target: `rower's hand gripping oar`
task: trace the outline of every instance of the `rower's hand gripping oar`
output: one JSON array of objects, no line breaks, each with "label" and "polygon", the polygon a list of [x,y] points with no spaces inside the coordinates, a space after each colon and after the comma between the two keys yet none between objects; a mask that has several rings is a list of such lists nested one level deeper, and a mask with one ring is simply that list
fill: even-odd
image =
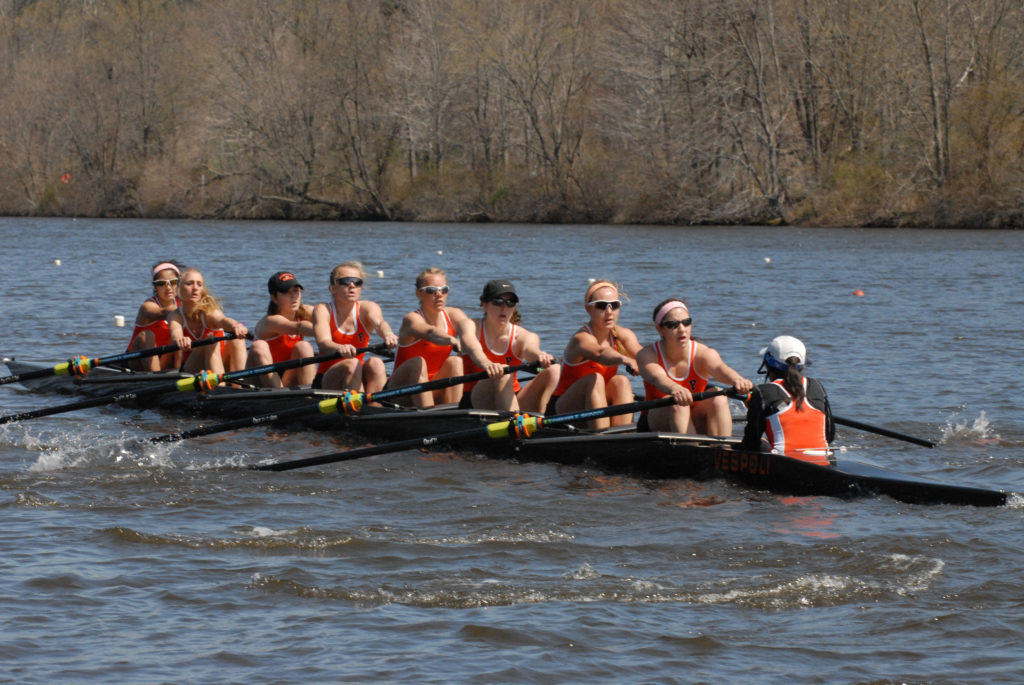
[{"label": "rower's hand gripping oar", "polygon": [[[371,402],[430,391],[487,379],[489,375],[484,371],[460,376],[438,379],[417,384],[379,391],[375,393],[364,393],[348,391],[336,397],[332,397],[313,404],[261,415],[246,417],[172,434],[157,436],[149,439],[153,443],[174,442],[189,438],[276,422],[281,420],[319,412],[325,414],[340,411],[345,414],[355,413]],[[541,362],[532,362],[504,368],[504,374],[520,371],[536,372]]]},{"label": "rower's hand gripping oar", "polygon": [[[511,419],[459,431],[365,447],[321,456],[266,464],[249,466],[250,470],[273,471],[283,471],[373,456],[408,449],[422,448],[484,438],[528,438],[541,428],[567,423],[578,422],[648,410],[675,404],[674,397],[668,397],[546,417],[518,414]],[[739,396],[734,388],[707,391],[693,394],[693,403],[720,395],[729,396]]]},{"label": "rower's hand gripping oar", "polygon": [[[340,359],[340,354],[335,351],[330,353],[313,357],[296,359],[263,366],[218,374],[208,371],[186,377],[168,384],[162,384],[156,387],[124,392],[97,398],[0,417],[0,424],[36,418],[123,401],[131,401],[176,391],[193,391],[204,392],[213,390],[221,383],[251,376],[291,369],[310,364]],[[354,356],[366,352],[374,352],[388,348],[383,342],[373,346],[357,349]]]},{"label": "rower's hand gripping oar", "polygon": [[[84,356],[79,356],[50,368],[40,369],[22,374],[16,374],[0,378],[1,385],[57,375],[64,375],[80,377],[87,375],[90,370],[102,365],[106,365],[148,357],[161,355],[177,351],[181,348],[177,343],[131,352],[127,352],[99,358],[88,358]],[[229,333],[223,336],[205,338],[192,342],[191,347],[198,347],[236,338],[235,333]]]}]

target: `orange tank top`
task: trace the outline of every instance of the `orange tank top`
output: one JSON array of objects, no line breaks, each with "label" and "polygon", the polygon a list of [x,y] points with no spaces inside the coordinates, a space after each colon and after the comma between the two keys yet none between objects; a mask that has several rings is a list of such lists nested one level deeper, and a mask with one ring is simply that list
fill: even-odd
[{"label": "orange tank top", "polygon": [[[344,333],[338,324],[336,310],[333,302],[328,303],[330,315],[329,323],[332,341],[342,345],[351,345],[357,348],[365,347],[370,339],[370,336],[359,316],[360,309],[358,300],[352,310],[353,326],[354,330],[350,333]],[[333,366],[342,360],[339,359],[320,363],[317,368],[317,374],[322,375]],[[355,357],[362,363],[365,353],[361,353]]]},{"label": "orange tank top", "polygon": [[265,340],[271,352],[273,363],[279,363],[285,361],[290,360],[296,344],[304,339],[302,335],[283,334]]},{"label": "orange tank top", "polygon": [[[778,385],[789,400],[777,413],[765,417],[765,435],[773,451],[795,458],[823,465],[829,465],[828,454],[828,443],[826,435],[826,417],[825,412],[813,406],[805,399],[798,411],[782,380],[777,380],[772,383]],[[807,379],[803,378],[803,383],[806,395]]]},{"label": "orange tank top", "polygon": [[[183,323],[183,331],[184,335],[194,341],[209,337],[220,336],[224,335],[223,329],[212,329],[207,326],[205,317],[205,313],[200,313],[201,329],[197,332],[192,329],[184,312],[179,309]],[[226,341],[222,341],[216,345],[220,347],[220,353],[224,355],[226,345]],[[184,351],[182,363],[188,359],[192,351]]]},{"label": "orange tank top", "polygon": [[[154,348],[171,344],[170,331],[168,322],[163,318],[145,325],[136,324],[128,344],[126,351],[130,350],[132,345],[138,336],[145,330],[151,330],[154,334],[155,339]],[[159,301],[155,295],[148,299],[159,305]],[[179,304],[176,297],[176,305]]]},{"label": "orange tank top", "polygon": [[[563,362],[558,383],[553,393],[553,397],[560,397],[565,394],[574,383],[582,378],[595,373],[602,375],[607,383],[617,373],[618,365],[607,366],[591,360],[584,359],[575,363]],[[593,331],[585,324],[582,329],[593,335]]]},{"label": "orange tank top", "polygon": [[[425,359],[428,373],[428,379],[434,378],[452,351],[452,346],[438,345],[423,339],[418,339],[413,342],[405,345],[399,345],[396,351],[393,368],[398,369],[406,360],[416,357],[421,357]],[[455,336],[456,331],[446,311],[442,309],[440,312],[444,320],[446,334]],[[421,308],[418,312],[423,317],[423,312]]]},{"label": "orange tank top", "polygon": [[[479,340],[485,355],[490,361],[508,366],[517,366],[524,362],[512,352],[518,326],[512,323],[506,348],[504,352],[494,352],[486,342],[483,324],[481,320]],[[465,375],[482,371],[473,361],[468,354],[462,355]],[[469,394],[473,389],[478,381],[473,381],[464,384],[464,393]],[[518,393],[521,388],[515,373],[513,376],[513,392]]]},{"label": "orange tank top", "polygon": [[[655,342],[655,350],[657,354],[659,363],[665,371],[669,378],[676,383],[687,388],[693,393],[701,392],[706,389],[708,380],[696,372],[694,362],[697,349],[697,341],[690,339],[689,364],[687,376],[683,378],[678,378],[672,375],[667,366],[660,347],[660,341]],[[644,380],[645,396],[646,400],[658,399],[667,396],[648,382]]]}]

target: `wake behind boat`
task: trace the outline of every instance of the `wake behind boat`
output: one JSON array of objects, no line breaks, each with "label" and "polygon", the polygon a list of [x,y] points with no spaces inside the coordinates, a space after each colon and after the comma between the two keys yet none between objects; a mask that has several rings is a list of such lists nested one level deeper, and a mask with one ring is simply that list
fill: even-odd
[{"label": "wake behind boat", "polygon": [[[636,432],[633,426],[595,432],[568,424],[548,428],[533,438],[473,439],[450,446],[495,457],[598,468],[604,471],[655,479],[703,479],[723,478],[776,493],[809,496],[855,497],[884,495],[906,503],[999,506],[1007,503],[1008,493],[994,489],[949,484],[922,477],[904,475],[853,459],[837,458],[835,466],[822,466],[776,454],[741,449],[739,440],[658,432]],[[367,406],[357,413],[311,414],[291,423],[302,428],[342,433],[355,433],[375,442],[429,437],[510,419],[510,412],[440,407],[425,409]],[[304,387],[277,390],[221,386],[207,393],[166,393],[123,404],[149,407],[167,412],[220,419],[268,414],[309,406],[342,393],[314,390]],[[187,377],[177,373],[148,373],[101,367],[84,377],[70,379],[50,376],[22,381],[23,385],[42,392],[102,397]],[[7,361],[12,374],[26,376],[46,365]],[[424,447],[449,447],[442,442]]]}]

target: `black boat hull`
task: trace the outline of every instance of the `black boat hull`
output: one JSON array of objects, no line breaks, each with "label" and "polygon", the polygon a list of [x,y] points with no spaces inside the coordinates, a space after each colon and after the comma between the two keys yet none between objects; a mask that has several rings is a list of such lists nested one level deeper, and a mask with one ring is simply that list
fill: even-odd
[{"label": "black boat hull", "polygon": [[[770,492],[806,496],[858,497],[884,495],[907,503],[1000,506],[1006,504],[1009,494],[1000,490],[950,484],[915,476],[900,474],[861,461],[839,458],[836,466],[821,466],[775,454],[741,450],[736,439],[720,439],[668,433],[640,433],[622,429],[597,434],[567,425],[547,429],[529,440],[479,438],[447,447],[477,451],[491,457],[595,467],[607,472],[656,479],[703,479],[724,478]],[[426,410],[366,407],[356,415],[312,413],[286,423],[308,429],[355,433],[373,441],[394,441],[446,433],[508,419],[509,412],[439,408]],[[264,389],[219,388],[208,395],[172,392],[131,404],[219,420],[277,412],[314,404],[337,393],[299,389],[272,390]],[[39,391],[101,396],[172,381],[178,374],[139,374],[99,368],[83,379],[52,377],[29,380],[23,384]],[[23,374],[42,367],[8,361],[13,373]]]}]

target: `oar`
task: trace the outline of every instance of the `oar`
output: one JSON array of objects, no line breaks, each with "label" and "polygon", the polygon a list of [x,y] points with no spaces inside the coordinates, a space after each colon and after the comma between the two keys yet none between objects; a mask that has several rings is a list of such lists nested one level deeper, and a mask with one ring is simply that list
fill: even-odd
[{"label": "oar", "polygon": [[[674,397],[668,397],[546,417],[520,414],[511,419],[459,431],[399,441],[320,456],[261,465],[250,465],[249,469],[265,471],[283,471],[373,456],[408,449],[413,449],[470,440],[487,438],[528,437],[541,428],[578,421],[583,421],[643,411],[674,404]],[[730,388],[702,392],[693,394],[693,402],[720,395],[735,396],[737,391]]]},{"label": "oar", "polygon": [[[175,382],[135,391],[129,391],[87,400],[0,417],[0,424],[3,424],[104,405],[117,402],[135,400],[176,391],[202,391],[213,390],[222,382],[227,382],[246,377],[281,371],[340,358],[339,352],[335,351],[330,353],[312,357],[296,359],[258,367],[220,374],[204,371],[199,374],[185,377]],[[356,354],[386,349],[386,344],[380,344],[356,350]]]},{"label": "oar", "polygon": [[[834,423],[861,430],[931,448],[936,447],[937,443],[925,439],[894,431],[881,427],[850,419],[845,418],[832,414],[832,419]],[[718,387],[722,387],[719,383],[712,382],[708,384]]]},{"label": "oar", "polygon": [[875,426],[858,421],[837,416],[833,414],[832,417],[834,423],[888,437],[931,448],[936,447],[937,443],[925,439],[894,431],[881,427]]},{"label": "oar", "polygon": [[[40,369],[22,374],[16,374],[0,378],[0,385],[56,375],[68,375],[85,376],[91,369],[99,366],[164,354],[177,351],[181,348],[176,343],[132,352],[127,352],[110,356],[90,359],[83,356],[79,356],[50,368]],[[228,333],[223,336],[204,338],[191,343],[193,348],[211,344],[236,337],[234,333]]]},{"label": "oar", "polygon": [[[371,393],[347,392],[341,395],[308,405],[266,414],[240,418],[208,426],[150,438],[151,443],[174,442],[190,438],[275,422],[288,418],[317,413],[327,414],[341,410],[346,414],[359,411],[363,406],[372,402],[434,390],[486,379],[489,375],[483,371],[460,376],[438,379],[417,384]],[[504,374],[525,370],[535,371],[540,362],[532,362],[515,366],[505,367]]]}]

